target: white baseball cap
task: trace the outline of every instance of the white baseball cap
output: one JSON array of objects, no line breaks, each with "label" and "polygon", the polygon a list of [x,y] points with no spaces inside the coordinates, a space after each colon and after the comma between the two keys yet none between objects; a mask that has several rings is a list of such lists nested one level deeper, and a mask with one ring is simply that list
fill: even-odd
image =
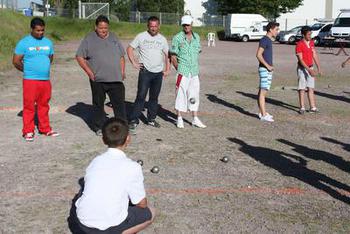
[{"label": "white baseball cap", "polygon": [[191,25],[193,23],[193,19],[190,15],[186,15],[182,17],[181,20],[181,25]]}]

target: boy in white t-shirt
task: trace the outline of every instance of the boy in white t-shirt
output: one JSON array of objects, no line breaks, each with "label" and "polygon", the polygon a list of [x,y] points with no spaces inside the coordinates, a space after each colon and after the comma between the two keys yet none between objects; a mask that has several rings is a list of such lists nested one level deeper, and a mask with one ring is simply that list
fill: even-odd
[{"label": "boy in white t-shirt", "polygon": [[[83,232],[96,234],[101,233],[121,233],[125,234],[132,233],[136,233],[144,229],[152,223],[154,218],[154,211],[147,206],[147,201],[143,181],[144,180],[141,166],[127,157],[124,152],[130,141],[127,122],[121,119],[112,118],[106,122],[102,130],[103,138],[104,143],[108,146],[108,150],[94,159],[86,169],[86,174],[84,178],[84,190],[82,195],[75,204],[78,221],[79,226]],[[130,202],[135,205],[129,205]]]}]

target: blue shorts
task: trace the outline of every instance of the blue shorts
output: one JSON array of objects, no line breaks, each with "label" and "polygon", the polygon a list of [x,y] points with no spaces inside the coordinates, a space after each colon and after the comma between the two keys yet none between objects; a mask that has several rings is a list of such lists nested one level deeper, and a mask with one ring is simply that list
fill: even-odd
[{"label": "blue shorts", "polygon": [[273,77],[273,72],[268,71],[265,67],[259,67],[258,72],[259,70],[260,84],[259,88],[261,89],[270,90],[271,85]]}]

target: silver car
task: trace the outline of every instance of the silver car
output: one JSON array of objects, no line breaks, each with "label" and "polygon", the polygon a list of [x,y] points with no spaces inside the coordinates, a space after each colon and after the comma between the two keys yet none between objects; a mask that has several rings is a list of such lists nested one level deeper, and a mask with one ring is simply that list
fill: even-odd
[{"label": "silver car", "polygon": [[276,38],[278,42],[283,43],[294,44],[296,40],[296,36],[300,31],[302,27],[303,26],[299,26],[287,31],[282,31],[278,34],[277,38]]}]

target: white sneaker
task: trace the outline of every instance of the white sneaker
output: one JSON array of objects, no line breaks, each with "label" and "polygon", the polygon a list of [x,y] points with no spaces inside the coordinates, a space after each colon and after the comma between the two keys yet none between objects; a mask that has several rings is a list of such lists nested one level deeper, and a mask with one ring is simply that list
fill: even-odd
[{"label": "white sneaker", "polygon": [[261,116],[260,119],[261,121],[268,122],[274,122],[273,116],[272,118],[271,115],[264,115],[266,116]]},{"label": "white sneaker", "polygon": [[192,122],[192,126],[194,126],[200,128],[206,128],[207,126],[202,123],[199,118],[195,117]]},{"label": "white sneaker", "polygon": [[[266,113],[266,116],[270,116],[273,120],[273,116],[268,113]],[[262,118],[262,114],[260,112],[258,115],[260,119]]]},{"label": "white sneaker", "polygon": [[177,121],[177,128],[183,129],[184,127],[184,122],[182,118],[178,118]]}]

